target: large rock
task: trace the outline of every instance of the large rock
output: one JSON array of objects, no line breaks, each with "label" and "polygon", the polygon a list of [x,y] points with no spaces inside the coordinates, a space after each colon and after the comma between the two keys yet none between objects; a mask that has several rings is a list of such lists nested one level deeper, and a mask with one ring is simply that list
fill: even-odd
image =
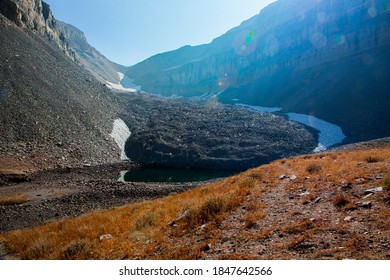
[{"label": "large rock", "polygon": [[219,104],[215,102],[204,102],[173,99],[162,99],[150,96],[133,94],[126,96],[128,115],[123,117],[132,133],[126,144],[125,150],[128,157],[134,162],[168,167],[231,170],[243,170],[269,162],[273,160],[303,153],[311,152],[316,146],[316,138],[301,125],[288,121],[281,117],[266,113],[261,113],[244,108]]}]

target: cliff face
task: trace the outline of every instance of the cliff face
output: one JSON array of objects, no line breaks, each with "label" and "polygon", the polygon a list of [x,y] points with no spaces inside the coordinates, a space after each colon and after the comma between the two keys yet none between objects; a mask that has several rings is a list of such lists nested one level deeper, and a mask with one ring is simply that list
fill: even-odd
[{"label": "cliff face", "polygon": [[108,81],[112,83],[119,83],[120,79],[118,73],[119,72],[123,73],[126,71],[126,67],[114,63],[108,59],[97,50],[89,44],[83,32],[78,29],[72,25],[57,21],[58,26],[64,35],[65,38],[71,48],[75,51],[77,58],[78,62],[85,68],[93,74],[97,79],[103,83],[105,83]]},{"label": "cliff face", "polygon": [[34,32],[47,38],[51,42],[61,49],[68,57],[75,61],[76,60],[75,55],[71,48],[68,45],[62,33],[57,27],[57,23],[53,16],[49,5],[41,0],[2,0],[0,3],[0,13],[2,14],[12,22],[18,26],[24,28],[34,31]]},{"label": "cliff face", "polygon": [[207,93],[218,94],[219,100],[230,103],[234,100],[255,105],[283,107],[284,111],[311,114],[341,126],[347,135],[347,141],[354,141],[386,136],[390,135],[390,124],[384,124],[386,119],[390,119],[388,93],[390,89],[390,10],[388,1],[353,0],[349,1],[326,0],[279,0],[261,11],[261,13],[216,39],[211,44],[194,47],[185,47],[175,51],[155,56],[130,68],[126,74],[147,91],[166,95],[197,96]]}]

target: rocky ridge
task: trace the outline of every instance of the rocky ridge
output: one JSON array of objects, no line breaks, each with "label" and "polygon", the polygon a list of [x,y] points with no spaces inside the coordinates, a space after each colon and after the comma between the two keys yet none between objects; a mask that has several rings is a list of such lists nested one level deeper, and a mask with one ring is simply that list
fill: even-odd
[{"label": "rocky ridge", "polygon": [[0,4],[0,13],[4,15],[8,19],[19,27],[34,31],[36,33],[44,37],[61,49],[68,57],[75,61],[76,59],[75,54],[66,41],[64,35],[57,26],[57,22],[53,16],[49,5],[41,0],[2,0]]},{"label": "rocky ridge", "polygon": [[96,79],[105,84],[107,81],[115,84],[119,84],[120,78],[117,72],[124,73],[128,69],[124,66],[114,63],[108,59],[97,50],[89,44],[83,32],[71,25],[60,21],[56,21],[58,26],[69,45],[74,51],[81,66],[86,69],[94,75]]}]

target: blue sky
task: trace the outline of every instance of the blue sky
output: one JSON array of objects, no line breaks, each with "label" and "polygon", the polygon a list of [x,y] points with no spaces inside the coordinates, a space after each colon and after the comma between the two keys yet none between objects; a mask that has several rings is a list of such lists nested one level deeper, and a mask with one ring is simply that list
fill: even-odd
[{"label": "blue sky", "polygon": [[262,8],[276,0],[109,0],[43,0],[50,5],[56,19],[72,24],[84,32],[90,44],[96,48],[114,62],[129,66],[141,61],[155,54],[176,49],[185,45],[196,45],[208,43],[213,39],[223,34],[230,29],[238,25],[243,21],[259,13]]}]

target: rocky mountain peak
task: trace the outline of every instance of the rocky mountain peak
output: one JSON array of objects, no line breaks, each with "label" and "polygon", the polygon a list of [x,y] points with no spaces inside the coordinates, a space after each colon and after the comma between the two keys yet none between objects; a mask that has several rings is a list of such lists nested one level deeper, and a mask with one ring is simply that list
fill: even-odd
[{"label": "rocky mountain peak", "polygon": [[56,45],[69,57],[76,62],[76,58],[73,51],[69,46],[63,34],[57,26],[57,22],[53,16],[49,5],[41,0],[2,0],[0,3],[0,13],[4,15],[8,19],[19,27],[28,29],[43,36]]},{"label": "rocky mountain peak", "polygon": [[65,39],[69,45],[74,51],[76,55],[77,60],[80,65],[86,69],[95,76],[94,77],[104,84],[108,82],[116,84],[119,84],[121,78],[117,73],[124,73],[127,69],[126,67],[115,63],[111,61],[88,43],[87,39],[84,33],[76,27],[72,25],[59,21],[57,21],[57,26],[61,31]]}]

